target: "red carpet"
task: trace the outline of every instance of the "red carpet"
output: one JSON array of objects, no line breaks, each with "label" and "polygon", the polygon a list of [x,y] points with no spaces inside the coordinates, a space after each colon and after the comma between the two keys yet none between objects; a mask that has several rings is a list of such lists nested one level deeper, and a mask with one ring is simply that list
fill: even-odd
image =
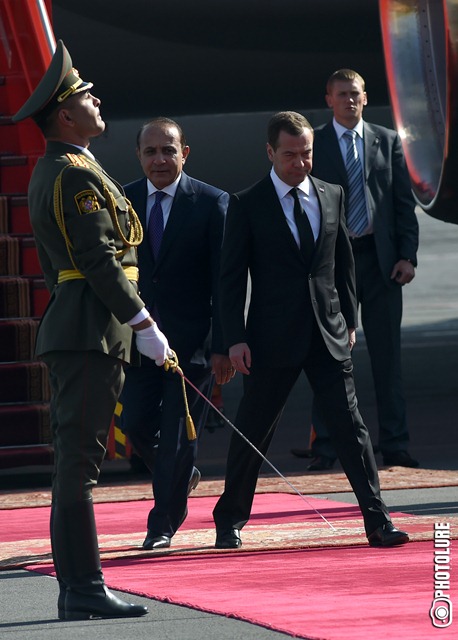
[{"label": "red carpet", "polygon": [[429,614],[433,597],[433,552],[431,543],[412,543],[406,547],[388,550],[374,550],[367,547],[311,550],[224,554],[202,557],[157,558],[152,566],[151,560],[140,560],[133,564],[129,560],[109,561],[104,565],[106,579],[110,587],[127,590],[153,598],[246,620],[300,637],[333,640],[366,640],[371,637],[419,640],[431,640],[437,632],[439,638],[456,638],[451,628],[437,630],[432,626]]},{"label": "red carpet", "polygon": [[[433,519],[418,518],[395,513],[395,523],[413,533],[413,540],[427,535],[430,540],[388,550],[371,549],[367,546],[358,509],[347,504],[308,498],[335,526],[335,532],[296,495],[262,494],[256,496],[252,519],[243,532],[244,547],[239,552],[214,551],[214,533],[211,511],[217,497],[190,499],[190,517],[174,539],[171,551],[161,554],[140,550],[149,503],[141,502],[95,505],[105,577],[109,586],[153,598],[245,620],[304,638],[318,638],[328,640],[364,640],[371,636],[410,640],[457,637],[450,629],[437,629],[432,626],[429,614],[434,593]],[[49,508],[0,510],[0,540],[3,552],[14,547],[15,553],[3,567],[22,566],[44,573],[52,573],[52,566],[35,562],[50,562],[48,532]],[[28,522],[27,533],[31,540],[24,541],[24,522]],[[451,528],[458,531],[455,521]]]}]

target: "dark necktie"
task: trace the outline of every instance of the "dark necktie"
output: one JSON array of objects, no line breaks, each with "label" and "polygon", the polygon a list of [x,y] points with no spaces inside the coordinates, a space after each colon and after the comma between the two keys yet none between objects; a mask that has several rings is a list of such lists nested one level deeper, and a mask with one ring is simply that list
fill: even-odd
[{"label": "dark necktie", "polygon": [[356,236],[361,235],[366,228],[368,224],[362,165],[357,150],[355,138],[356,132],[349,130],[343,134],[347,145],[346,164],[348,183],[348,202],[346,208],[346,212],[347,228]]},{"label": "dark necktie", "polygon": [[151,249],[156,260],[157,259],[164,231],[164,223],[163,212],[161,202],[166,193],[157,190],[155,197],[155,201],[151,209],[148,225],[148,237]]},{"label": "dark necktie", "polygon": [[293,196],[294,202],[294,216],[300,240],[300,250],[307,263],[309,262],[313,253],[315,247],[315,243],[312,229],[307,215],[301,205],[297,192],[297,188],[292,188],[289,193]]}]

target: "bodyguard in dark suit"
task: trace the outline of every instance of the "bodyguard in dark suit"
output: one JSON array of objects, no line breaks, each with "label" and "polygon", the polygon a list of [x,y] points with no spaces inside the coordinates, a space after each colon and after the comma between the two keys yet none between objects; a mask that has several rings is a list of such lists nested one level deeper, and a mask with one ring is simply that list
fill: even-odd
[{"label": "bodyguard in dark suit", "polygon": [[[323,180],[343,186],[346,196],[346,217],[355,260],[357,301],[361,309],[361,318],[372,367],[379,422],[379,445],[385,464],[415,467],[419,464],[408,453],[409,438],[401,371],[401,350],[402,286],[412,281],[415,275],[419,232],[410,182],[399,136],[395,131],[362,121],[362,113],[367,101],[364,80],[355,71],[343,69],[334,73],[328,81],[326,101],[334,113],[333,121],[315,131],[313,175]],[[362,224],[353,226],[349,221],[355,207],[350,188],[351,177],[346,166],[348,150],[347,130],[355,137],[356,149],[362,169],[363,200]],[[310,466],[311,470],[329,468],[335,459],[336,453],[318,416],[313,412],[312,420],[316,434],[312,448],[315,458]]]},{"label": "bodyguard in dark suit", "polygon": [[[224,354],[218,310],[219,304],[218,288],[220,253],[228,196],[225,192],[188,176],[182,170],[189,152],[182,129],[172,119],[156,118],[142,127],[137,138],[137,152],[145,177],[126,186],[126,194],[138,212],[146,237],[138,249],[141,294],[164,331],[168,332],[170,345],[177,355],[184,373],[203,394],[210,397],[214,378],[218,384],[225,384],[234,374],[229,357]],[[146,538],[143,544],[144,549],[156,549],[170,546],[171,539],[187,515],[187,498],[189,490],[198,484],[200,474],[194,465],[197,453],[197,439],[189,441],[186,430],[185,411],[180,376],[155,368],[147,358],[142,358],[141,366],[128,368],[122,398],[122,425],[133,445],[153,474],[154,506],[148,517]],[[205,421],[208,406],[197,393],[188,387],[190,410],[198,435]],[[159,201],[160,224],[156,226]],[[156,450],[158,432],[159,444]]]},{"label": "bodyguard in dark suit", "polygon": [[89,92],[93,85],[80,78],[64,45],[59,41],[49,68],[32,95],[13,119],[17,122],[32,116],[47,140],[45,156],[36,163],[29,185],[29,210],[40,262],[51,297],[38,329],[36,355],[48,365],[52,392],[51,413],[54,453],[54,465],[50,530],[53,559],[59,585],[58,616],[62,619],[83,619],[145,615],[146,607],[129,604],[113,595],[105,586],[101,567],[92,499],[92,489],[96,485],[106,448],[107,436],[124,379],[123,364],[131,360],[132,329],[136,330],[137,348],[161,366],[170,351],[165,337],[158,329],[137,292],[138,273],[135,247],[142,241],[142,230],[138,218],[126,199],[121,186],[106,173],[88,149],[91,138],[101,134],[106,126],[100,115],[100,101]]},{"label": "bodyguard in dark suit", "polygon": [[[266,454],[288,396],[301,371],[305,372],[316,395],[318,409],[331,434],[347,475],[360,504],[369,541],[372,546],[388,546],[408,542],[407,534],[394,528],[380,494],[378,476],[369,435],[357,408],[350,351],[354,338],[357,314],[354,284],[354,263],[343,216],[344,196],[342,188],[311,177],[313,132],[306,119],[294,112],[279,112],[269,122],[267,153],[273,165],[270,175],[248,189],[232,197],[229,206],[223,246],[221,273],[221,300],[223,335],[234,367],[244,375],[244,392],[235,421],[238,428],[262,453]],[[262,458],[235,432],[229,448],[224,492],[214,509],[217,548],[236,548],[241,546],[240,529],[248,522]],[[248,273],[251,277],[251,296],[246,323],[244,315]]]}]

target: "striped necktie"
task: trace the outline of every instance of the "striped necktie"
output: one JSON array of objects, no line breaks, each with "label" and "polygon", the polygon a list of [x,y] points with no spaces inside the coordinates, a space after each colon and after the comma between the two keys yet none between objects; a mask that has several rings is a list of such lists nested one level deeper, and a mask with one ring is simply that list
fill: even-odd
[{"label": "striped necktie", "polygon": [[348,181],[348,201],[346,209],[347,228],[356,236],[361,235],[366,228],[368,223],[364,185],[363,171],[361,161],[359,157],[356,145],[356,132],[348,129],[343,135],[347,145],[346,166]]},{"label": "striped necktie", "polygon": [[148,225],[148,237],[150,245],[154,258],[157,260],[164,230],[164,223],[163,212],[161,202],[166,193],[157,190],[155,197],[155,201],[151,209]]}]

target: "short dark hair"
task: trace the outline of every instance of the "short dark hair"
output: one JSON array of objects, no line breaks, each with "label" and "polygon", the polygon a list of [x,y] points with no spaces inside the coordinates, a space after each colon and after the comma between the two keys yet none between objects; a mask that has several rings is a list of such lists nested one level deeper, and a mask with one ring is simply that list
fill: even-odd
[{"label": "short dark hair", "polygon": [[51,114],[46,114],[43,116],[39,114],[33,118],[36,124],[39,128],[46,139],[51,135],[53,126],[52,125],[56,122],[53,118],[51,123],[51,117],[54,113]]},{"label": "short dark hair", "polygon": [[141,148],[140,147],[140,142],[143,131],[151,126],[165,127],[169,127],[173,126],[177,129],[179,134],[181,147],[183,149],[186,145],[186,140],[185,135],[182,129],[178,123],[172,119],[165,117],[159,116],[161,117],[156,117],[149,121],[143,124],[137,134],[137,149]]},{"label": "short dark hair", "polygon": [[329,76],[326,87],[327,94],[331,94],[334,83],[338,81],[352,81],[357,80],[361,83],[363,91],[365,91],[365,82],[362,76],[357,72],[351,69],[344,68],[336,71]]},{"label": "short dark hair", "polygon": [[[57,135],[56,124],[59,111],[64,108],[67,108],[67,104],[58,105],[58,106],[50,112],[46,111],[41,112],[34,116],[33,115],[33,119],[45,138],[53,137],[53,135]],[[64,102],[68,103],[69,98]]]},{"label": "short dark hair", "polygon": [[272,116],[268,124],[268,142],[275,152],[278,145],[278,139],[281,131],[284,131],[293,136],[300,136],[303,132],[304,128],[310,130],[313,134],[313,128],[305,117],[296,112],[290,111],[283,111],[277,113]]}]

